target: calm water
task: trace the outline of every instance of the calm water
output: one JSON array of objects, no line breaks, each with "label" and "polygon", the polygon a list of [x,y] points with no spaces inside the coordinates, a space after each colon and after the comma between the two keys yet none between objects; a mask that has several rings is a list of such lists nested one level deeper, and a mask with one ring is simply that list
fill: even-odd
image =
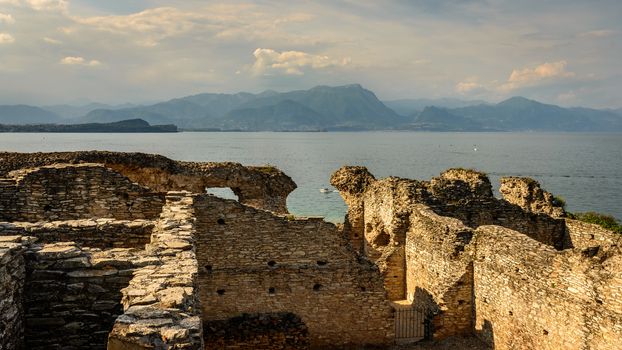
[{"label": "calm water", "polygon": [[298,215],[324,216],[330,221],[342,221],[346,208],[338,193],[320,193],[319,188],[329,187],[330,174],[344,164],[364,165],[377,177],[396,176],[420,179],[429,179],[449,167],[474,168],[489,173],[494,187],[498,188],[499,177],[508,175],[532,177],[540,182],[544,188],[566,199],[569,211],[591,210],[610,214],[622,219],[622,155],[622,134],[554,133],[431,133],[397,132],[320,133],[188,133],[169,134],[0,134],[0,150],[28,152],[42,151],[96,150],[129,151],[159,153],[177,160],[210,161],[234,161],[249,165],[272,164],[287,172],[300,187],[287,198],[290,211]]}]

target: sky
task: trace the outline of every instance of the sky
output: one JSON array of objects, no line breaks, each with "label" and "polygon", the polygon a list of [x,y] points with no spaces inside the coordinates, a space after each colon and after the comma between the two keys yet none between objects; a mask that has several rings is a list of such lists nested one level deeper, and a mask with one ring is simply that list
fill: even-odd
[{"label": "sky", "polygon": [[495,102],[514,96],[521,96],[559,105],[604,108],[622,108],[622,0],[388,0],[248,1],[72,0],[0,0],[0,104],[26,103],[36,105],[95,102],[112,103],[146,103],[206,92],[260,92],[268,89],[282,91],[310,88],[317,85],[340,85],[358,83],[373,91],[383,100],[410,98],[443,98],[478,99]]}]

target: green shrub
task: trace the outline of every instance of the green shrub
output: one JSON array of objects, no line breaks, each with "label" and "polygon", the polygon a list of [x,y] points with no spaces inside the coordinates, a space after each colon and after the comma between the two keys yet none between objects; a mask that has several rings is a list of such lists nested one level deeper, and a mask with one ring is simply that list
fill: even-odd
[{"label": "green shrub", "polygon": [[568,214],[569,218],[578,220],[589,223],[596,224],[604,228],[612,231],[618,233],[622,234],[622,225],[612,216],[598,213],[594,212],[586,212],[584,213],[580,213]]},{"label": "green shrub", "polygon": [[557,207],[560,207],[565,209],[566,205],[566,202],[564,198],[560,196],[554,195],[553,194],[553,199],[552,204]]}]

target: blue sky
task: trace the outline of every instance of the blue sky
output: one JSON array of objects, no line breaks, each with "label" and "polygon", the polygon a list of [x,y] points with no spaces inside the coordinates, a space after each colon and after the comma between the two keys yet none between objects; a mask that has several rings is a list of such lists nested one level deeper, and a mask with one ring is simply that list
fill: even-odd
[{"label": "blue sky", "polygon": [[622,107],[622,1],[534,0],[511,1],[491,0],[396,0],[244,1],[72,0],[0,0],[0,103],[44,104],[89,101],[112,103],[157,101],[201,92],[223,92],[306,89],[316,85],[334,85],[359,83],[375,92],[381,99],[450,97],[496,101],[517,95],[565,106]]}]

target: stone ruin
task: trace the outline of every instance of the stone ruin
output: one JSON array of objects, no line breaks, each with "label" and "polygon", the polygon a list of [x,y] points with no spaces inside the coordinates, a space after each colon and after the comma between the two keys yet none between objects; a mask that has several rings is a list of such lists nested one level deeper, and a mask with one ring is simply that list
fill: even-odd
[{"label": "stone ruin", "polygon": [[[522,178],[503,178],[501,188],[503,199],[494,198],[487,176],[473,171],[454,168],[427,182],[395,178],[377,180],[363,167],[343,167],[330,179],[350,207],[343,226],[336,226],[317,217],[297,218],[287,213],[286,197],[297,185],[286,175],[272,167],[249,167],[234,163],[179,162],[157,155],[92,151],[55,153],[0,153],[0,349],[306,349],[384,347],[400,342],[472,333],[498,349],[615,349],[622,341],[622,274],[618,235],[598,227],[565,218],[563,210],[535,181]],[[205,192],[209,187],[229,187],[238,197],[238,201],[218,198]]]},{"label": "stone ruin", "polygon": [[450,169],[428,182],[391,177],[378,180],[363,167],[343,167],[333,174],[331,182],[341,193],[349,208],[343,229],[356,250],[376,263],[383,277],[388,300],[424,310],[431,318],[431,336],[436,339],[459,335],[475,335],[495,349],[619,349],[622,343],[622,254],[620,247],[622,236],[594,225],[566,218],[562,206],[532,178],[502,177],[500,191],[504,199],[493,197],[492,187],[486,175],[472,170]]}]

